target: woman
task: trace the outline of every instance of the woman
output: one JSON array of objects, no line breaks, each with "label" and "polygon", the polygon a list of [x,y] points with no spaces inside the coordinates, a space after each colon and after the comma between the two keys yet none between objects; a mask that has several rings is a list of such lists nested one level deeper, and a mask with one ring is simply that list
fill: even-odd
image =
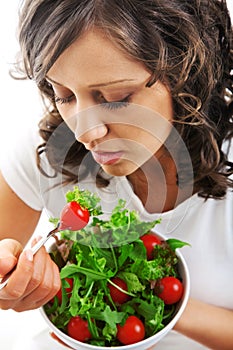
[{"label": "woman", "polygon": [[[0,248],[1,256],[0,273],[4,276],[17,262],[17,267],[8,284],[0,293],[0,308],[21,311],[39,307],[52,298],[60,287],[58,271],[43,247],[33,258],[29,248],[21,254],[22,247],[30,238],[44,207],[52,216],[58,216],[64,202],[64,193],[76,183],[100,195],[106,216],[120,198],[125,198],[128,207],[138,210],[145,221],[161,217],[160,232],[189,242],[192,246],[183,250],[191,275],[191,297],[184,313],[174,329],[156,348],[161,349],[233,349],[233,302],[232,298],[233,286],[232,272],[233,256],[232,179],[232,163],[230,159],[230,143],[232,136],[232,80],[233,58],[231,49],[232,31],[225,1],[210,0],[136,1],[121,1],[26,0],[20,16],[19,37],[23,61],[20,69],[36,83],[46,101],[46,113],[39,126],[40,137],[35,133],[25,136],[7,156],[1,167],[1,189]],[[14,226],[9,233],[13,213]],[[34,157],[37,150],[37,165]]]}]

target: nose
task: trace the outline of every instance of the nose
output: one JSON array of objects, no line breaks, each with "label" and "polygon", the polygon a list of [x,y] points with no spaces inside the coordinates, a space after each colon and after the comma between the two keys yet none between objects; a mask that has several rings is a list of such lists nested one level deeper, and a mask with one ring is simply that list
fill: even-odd
[{"label": "nose", "polygon": [[102,124],[103,125],[98,125],[93,127],[82,134],[76,135],[76,139],[80,142],[87,146],[88,149],[88,144],[90,144],[97,140],[102,138],[108,133],[108,129],[106,125]]},{"label": "nose", "polygon": [[105,122],[103,122],[101,117],[103,112],[101,114],[100,111],[99,106],[94,106],[82,111],[77,115],[75,132],[75,136],[78,141],[82,143],[88,148],[88,144],[89,144],[104,137],[108,132],[108,128]]}]

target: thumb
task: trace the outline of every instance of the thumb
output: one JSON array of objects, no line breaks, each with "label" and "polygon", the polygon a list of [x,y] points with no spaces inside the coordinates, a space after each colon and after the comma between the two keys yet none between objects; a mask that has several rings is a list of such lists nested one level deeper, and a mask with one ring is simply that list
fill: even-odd
[{"label": "thumb", "polygon": [[23,249],[22,245],[17,241],[12,239],[4,239],[0,241],[0,277],[2,277],[12,269],[16,264],[18,260],[18,258]]}]

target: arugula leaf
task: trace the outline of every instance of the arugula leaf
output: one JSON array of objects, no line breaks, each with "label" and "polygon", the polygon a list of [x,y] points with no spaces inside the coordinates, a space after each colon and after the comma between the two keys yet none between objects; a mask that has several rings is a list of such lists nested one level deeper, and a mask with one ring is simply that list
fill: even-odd
[{"label": "arugula leaf", "polygon": [[111,272],[107,274],[105,273],[94,270],[80,266],[78,266],[74,264],[71,264],[66,266],[61,270],[60,275],[61,279],[69,276],[75,273],[79,273],[77,272],[84,274],[88,279],[88,280],[92,282],[98,280],[105,280],[113,276],[113,275]]},{"label": "arugula leaf", "polygon": [[104,321],[112,328],[114,328],[116,325],[117,324],[121,323],[122,320],[125,315],[125,313],[123,312],[118,312],[115,310],[112,311],[109,305],[106,305],[105,309],[103,311],[97,310],[94,309],[90,311],[90,316],[98,320]]},{"label": "arugula leaf", "polygon": [[179,248],[181,248],[185,246],[190,246],[190,244],[186,242],[184,242],[180,240],[172,238],[166,240],[167,243],[173,251],[174,251]]}]

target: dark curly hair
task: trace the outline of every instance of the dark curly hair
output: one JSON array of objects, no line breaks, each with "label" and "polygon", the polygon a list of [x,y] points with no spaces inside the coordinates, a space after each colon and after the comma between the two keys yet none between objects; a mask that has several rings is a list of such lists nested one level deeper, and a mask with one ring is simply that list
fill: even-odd
[{"label": "dark curly hair", "polygon": [[[43,144],[38,147],[38,165],[42,171],[40,156],[45,152],[49,161],[55,172],[63,172],[68,182],[77,182],[77,174],[69,170],[70,166],[79,166],[87,153],[83,145],[76,141],[72,132],[65,126],[61,129],[57,127],[63,122],[54,102],[52,89],[45,79],[47,72],[64,50],[68,47],[85,31],[94,26],[101,29],[114,41],[117,46],[135,60],[142,62],[151,73],[151,80],[148,86],[152,85],[158,79],[163,82],[168,82],[174,105],[174,125],[183,139],[191,157],[194,176],[194,185],[199,195],[204,197],[223,198],[228,186],[233,186],[230,176],[233,172],[233,164],[227,158],[227,152],[223,150],[223,144],[233,136],[233,75],[232,28],[226,2],[217,0],[49,0],[26,0],[20,14],[19,39],[23,61],[22,69],[28,78],[35,80],[44,98],[50,98],[46,113],[39,125],[39,131],[44,140]],[[64,150],[61,149],[59,139],[65,135],[68,146],[64,157]],[[100,173],[97,181],[100,186],[107,186],[107,181]],[[82,176],[86,175],[90,168],[86,168]]]}]

